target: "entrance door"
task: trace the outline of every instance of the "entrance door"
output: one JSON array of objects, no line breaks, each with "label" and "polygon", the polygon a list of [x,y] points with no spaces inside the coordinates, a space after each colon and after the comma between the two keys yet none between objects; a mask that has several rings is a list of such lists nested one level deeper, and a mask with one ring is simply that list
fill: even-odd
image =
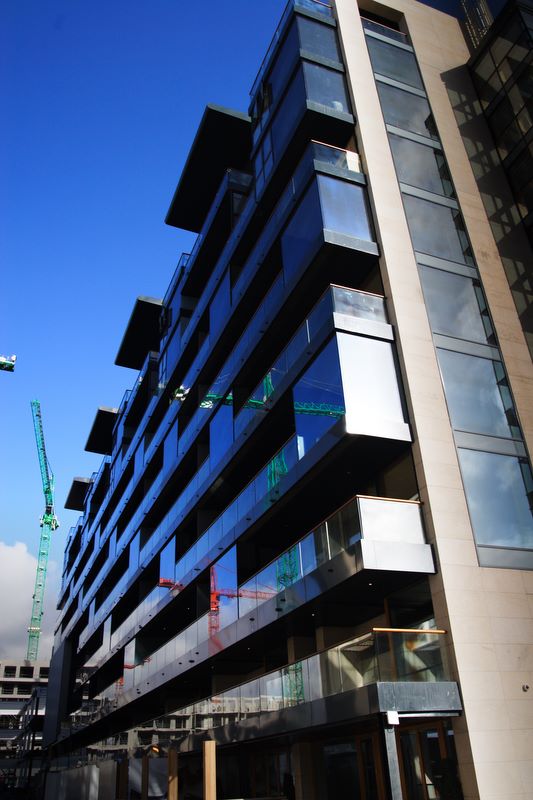
[{"label": "entrance door", "polygon": [[404,798],[411,800],[464,800],[458,777],[452,728],[441,720],[432,724],[400,729],[399,734],[401,753],[401,767]]},{"label": "entrance door", "polygon": [[371,733],[348,738],[334,742],[323,744],[323,760],[325,791],[326,800],[384,800],[384,791],[381,770],[381,763],[378,736]]}]

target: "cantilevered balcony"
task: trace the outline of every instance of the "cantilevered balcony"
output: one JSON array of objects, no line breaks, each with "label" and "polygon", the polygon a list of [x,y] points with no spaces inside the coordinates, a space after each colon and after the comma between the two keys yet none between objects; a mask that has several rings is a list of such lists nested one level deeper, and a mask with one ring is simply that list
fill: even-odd
[{"label": "cantilevered balcony", "polygon": [[[164,684],[204,665],[208,659],[239,643],[241,638],[282,621],[289,614],[309,613],[309,606],[325,591],[334,592],[343,585],[353,587],[348,591],[357,593],[362,587],[383,581],[389,587],[412,581],[415,574],[428,574],[434,571],[431,549],[425,542],[420,506],[417,502],[357,496],[252,577],[239,585],[231,581],[234,549],[229,551],[210,567],[208,582],[212,588],[211,609],[154,651],[149,648],[152,634],[147,638],[142,631],[128,643],[123,651],[124,665],[109,690],[102,691],[102,675],[92,682],[91,693],[98,707],[98,715],[111,713],[130,701],[148,693],[151,698]],[[142,616],[151,613],[165,590],[170,600],[184,589],[184,584],[168,580],[153,591],[111,639],[115,644],[134,625],[145,622]],[[379,680],[395,680],[397,676],[406,674],[408,665],[386,674],[381,646]],[[92,673],[97,660],[106,654],[100,648],[87,662],[87,674]],[[114,702],[99,704],[98,698],[109,699],[114,692]],[[240,666],[245,673],[248,669],[245,658]],[[422,680],[431,680],[429,671]]]},{"label": "cantilevered balcony", "polygon": [[[462,708],[457,685],[453,680],[447,661],[447,632],[433,628],[429,626],[421,628],[372,627],[365,632],[338,645],[192,703],[180,706],[166,713],[188,718],[184,729],[191,734],[180,746],[184,752],[198,745],[195,736],[210,728],[212,737],[220,742],[239,741],[289,730],[307,729],[392,710],[402,717],[458,714]],[[98,698],[85,705],[86,722],[97,722],[121,705],[121,696],[125,688],[122,683],[112,684],[101,692]]]}]

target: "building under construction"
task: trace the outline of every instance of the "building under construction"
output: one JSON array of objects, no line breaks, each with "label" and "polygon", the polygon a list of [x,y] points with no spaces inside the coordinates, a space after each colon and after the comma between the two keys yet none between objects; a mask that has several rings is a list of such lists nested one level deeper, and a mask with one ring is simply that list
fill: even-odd
[{"label": "building under construction", "polygon": [[[82,781],[92,798],[183,797],[391,800],[524,800],[529,794],[533,720],[533,481],[529,455],[533,432],[533,367],[507,277],[510,263],[530,264],[533,254],[504,173],[485,156],[495,149],[467,68],[470,53],[457,20],[415,1],[290,0],[252,87],[249,115],[207,106],[166,217],[167,223],[199,234],[192,252],[182,256],[163,300],[138,298],[115,361],[140,373],[118,408],[98,409],[85,449],[104,455],[96,475],[74,479],[66,505],[83,513],[67,540],[45,729],[50,758],[45,797],[72,797]],[[524,68],[531,68],[531,13],[520,3],[515,14]],[[515,28],[497,41],[502,60],[514,47]],[[508,225],[496,242],[489,204]]]},{"label": "building under construction", "polygon": [[[3,659],[0,663],[0,790],[16,785],[20,768],[20,753],[19,739],[23,722],[21,715],[30,701],[34,689],[44,693],[48,681],[49,671],[49,661],[43,661],[31,662],[27,660],[13,659]],[[45,705],[42,700],[39,715],[41,724],[44,716]],[[42,724],[38,733],[39,740],[42,732]],[[28,746],[28,753],[32,748]]]}]

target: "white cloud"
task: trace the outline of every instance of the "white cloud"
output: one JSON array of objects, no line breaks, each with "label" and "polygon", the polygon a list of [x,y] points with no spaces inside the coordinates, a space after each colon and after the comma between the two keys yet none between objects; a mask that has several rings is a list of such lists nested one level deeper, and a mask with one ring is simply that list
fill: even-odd
[{"label": "white cloud", "polygon": [[[25,543],[17,542],[12,546],[0,541],[0,659],[22,659],[26,657],[28,635],[27,630],[30,619],[37,563],[37,559],[29,552]],[[56,606],[59,584],[59,573],[56,562],[50,561],[48,567],[44,606],[44,613],[39,647],[38,660],[45,660],[50,658],[53,640],[53,629],[57,615]]]}]

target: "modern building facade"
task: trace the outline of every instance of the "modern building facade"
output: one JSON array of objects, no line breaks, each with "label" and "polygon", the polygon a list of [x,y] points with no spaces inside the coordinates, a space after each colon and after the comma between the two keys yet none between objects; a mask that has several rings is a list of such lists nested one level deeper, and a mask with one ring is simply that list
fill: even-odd
[{"label": "modern building facade", "polygon": [[38,787],[40,783],[40,775],[43,765],[42,733],[46,708],[46,686],[42,685],[34,688],[31,695],[22,707],[18,715],[18,731],[15,741],[17,762],[16,767],[16,787],[25,792],[29,800],[37,796]]},{"label": "modern building facade", "polygon": [[[481,183],[484,201],[507,275],[529,348],[533,355],[533,267],[530,259],[522,260],[521,255],[524,232],[533,243],[533,51],[533,4],[526,2],[508,3],[468,65],[479,96],[479,106],[472,109],[475,115],[483,113],[491,130],[494,147],[484,151],[484,158],[474,158],[479,177],[490,177],[486,190]],[[502,167],[513,194],[514,206],[506,196],[505,186],[496,191],[500,202],[496,203],[494,173]],[[515,224],[518,219],[522,219],[522,225]]]},{"label": "modern building facade", "polygon": [[[43,691],[48,681],[49,669],[49,662],[45,661],[34,662],[18,659],[0,660],[0,786],[15,785],[18,754],[17,739],[20,733],[21,719],[21,714],[26,707],[34,691]],[[41,713],[44,714],[44,707],[41,707]]]},{"label": "modern building facade", "polygon": [[[68,538],[45,729],[51,759],[47,787],[53,794],[76,778],[56,770],[76,763],[103,797],[160,796],[200,797],[213,776],[212,746],[217,743],[217,797],[364,798],[523,800],[530,795],[533,764],[533,482],[529,457],[533,427],[533,365],[485,205],[488,178],[472,164],[471,143],[491,142],[483,115],[464,117],[478,101],[466,66],[470,55],[457,20],[412,0],[373,1],[289,2],[251,91],[250,116],[207,107],[166,218],[167,223],[199,233],[193,252],[182,257],[163,301],[138,298],[116,360],[141,372],[118,409],[99,408],[86,447],[105,456],[102,467],[91,479],[74,479],[67,505],[84,513]],[[514,251],[525,262],[533,256],[525,234]],[[510,188],[500,175],[491,196]]]}]

